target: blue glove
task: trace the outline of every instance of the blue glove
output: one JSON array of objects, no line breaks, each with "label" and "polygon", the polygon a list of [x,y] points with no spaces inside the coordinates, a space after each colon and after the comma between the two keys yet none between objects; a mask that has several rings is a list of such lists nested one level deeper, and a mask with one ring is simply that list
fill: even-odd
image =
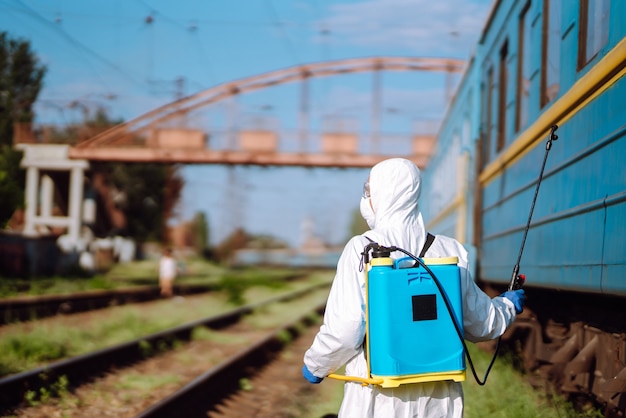
[{"label": "blue glove", "polygon": [[523,312],[524,298],[526,297],[524,296],[525,292],[524,289],[520,289],[516,290],[513,290],[502,293],[500,296],[508,299],[514,304],[517,315],[518,314]]},{"label": "blue glove", "polygon": [[302,369],[302,373],[305,379],[310,383],[315,384],[319,384],[323,379],[316,376],[311,373],[306,366],[305,364]]}]

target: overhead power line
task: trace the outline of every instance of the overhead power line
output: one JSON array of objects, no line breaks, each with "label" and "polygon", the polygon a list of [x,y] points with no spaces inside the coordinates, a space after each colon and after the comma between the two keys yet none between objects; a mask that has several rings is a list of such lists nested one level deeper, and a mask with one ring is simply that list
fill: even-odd
[{"label": "overhead power line", "polygon": [[196,45],[196,49],[205,61],[206,69],[207,72],[213,80],[216,80],[213,70],[213,64],[205,50],[203,45],[197,35],[198,29],[198,25],[195,20],[189,22],[187,26],[179,21],[180,20],[171,17],[163,13],[162,11],[155,8],[144,0],[134,0],[148,9],[157,16],[166,22],[182,30],[191,36]]},{"label": "overhead power line", "polygon": [[[17,10],[32,17],[57,33],[78,50],[96,59],[121,74],[135,84],[143,88],[147,87],[145,84],[139,81],[133,76],[127,72],[122,68],[101,55],[91,48],[74,38],[53,22],[48,20],[38,12],[27,5],[20,0],[15,0],[18,4],[22,6],[23,10],[17,9]],[[87,60],[88,63],[96,73],[103,83],[106,83],[93,67],[91,63]]]},{"label": "overhead power line", "polygon": [[[283,25],[277,25],[283,35],[283,39],[290,55],[297,64],[303,64],[299,57],[288,34],[284,29]],[[273,18],[279,23],[280,20],[271,0],[265,0],[266,5]]]}]

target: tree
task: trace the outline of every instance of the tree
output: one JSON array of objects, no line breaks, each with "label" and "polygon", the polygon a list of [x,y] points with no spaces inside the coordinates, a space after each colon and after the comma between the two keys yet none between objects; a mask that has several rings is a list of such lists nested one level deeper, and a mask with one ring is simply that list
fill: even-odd
[{"label": "tree", "polygon": [[174,215],[174,209],[179,201],[184,182],[178,171],[177,167],[154,163],[100,163],[91,165],[94,171],[101,171],[107,173],[107,180],[126,198],[121,205],[127,219],[126,231],[119,231],[139,241],[156,240],[162,240],[165,235],[165,228],[168,219]]},{"label": "tree", "polygon": [[112,119],[102,107],[98,107],[93,114],[89,112],[84,113],[84,120],[78,124],[69,124],[60,129],[55,127],[47,127],[46,131],[47,141],[57,144],[66,144],[73,145],[90,138],[116,125],[123,123],[123,119]]},{"label": "tree", "polygon": [[19,165],[23,154],[7,146],[0,146],[0,228],[4,227],[7,222],[11,217],[16,209],[24,207],[24,200],[25,176]]},{"label": "tree", "polygon": [[[180,199],[184,181],[179,172],[178,166],[154,163],[126,163],[93,161],[88,175],[93,183],[96,176],[103,176],[105,185],[97,197],[100,222],[95,227],[97,236],[116,234],[128,236],[140,242],[152,240],[158,241],[165,240],[165,232],[167,221],[175,215],[175,209]],[[80,124],[72,124],[59,129],[51,129],[50,138],[56,143],[74,144],[82,140],[96,135],[123,121],[114,120],[109,117],[104,109],[99,109],[92,115],[87,115],[87,119]],[[111,210],[121,211],[126,220],[124,228],[117,230],[112,221],[107,222],[103,220],[112,215]],[[116,199],[112,200],[107,191],[115,191]]]},{"label": "tree", "polygon": [[0,32],[0,203],[0,228],[4,226],[16,209],[23,206],[24,198],[25,176],[19,165],[22,157],[22,153],[12,148],[14,123],[31,123],[34,117],[32,106],[36,100],[41,88],[46,69],[38,60],[31,50],[29,42],[21,39],[11,39],[6,32]]},{"label": "tree", "polygon": [[43,84],[43,78],[46,72],[46,66],[40,65],[37,58],[31,50],[29,41],[21,39],[11,39],[6,32],[0,32],[0,145],[11,147],[13,135],[13,124],[17,122],[24,123],[31,123],[34,117],[32,107],[38,96]]}]

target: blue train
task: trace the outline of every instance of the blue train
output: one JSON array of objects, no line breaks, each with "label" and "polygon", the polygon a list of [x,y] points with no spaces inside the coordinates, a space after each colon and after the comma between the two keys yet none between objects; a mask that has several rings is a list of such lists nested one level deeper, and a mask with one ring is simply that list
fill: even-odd
[{"label": "blue train", "polygon": [[[502,0],[495,1],[481,36],[440,129],[435,154],[424,171],[422,209],[430,231],[455,236],[471,251],[474,277],[490,291],[500,292],[508,285],[520,251],[543,160],[547,158],[519,269],[527,276],[527,310],[506,337],[515,344],[529,375],[549,378],[555,388],[576,398],[591,399],[604,407],[606,416],[624,416],[626,409],[626,76],[626,0]],[[553,125],[559,126],[550,151],[545,151]]]}]

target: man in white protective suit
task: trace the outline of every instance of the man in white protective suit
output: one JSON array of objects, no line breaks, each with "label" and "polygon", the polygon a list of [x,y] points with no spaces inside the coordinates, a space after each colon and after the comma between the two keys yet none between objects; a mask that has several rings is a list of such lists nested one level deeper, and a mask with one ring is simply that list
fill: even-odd
[{"label": "man in white protective suit", "polygon": [[[353,237],[346,245],[339,259],[336,274],[328,298],[323,323],[311,346],[304,355],[303,376],[311,383],[318,383],[345,364],[345,375],[368,378],[368,369],[363,343],[366,329],[365,306],[366,302],[364,273],[359,267],[363,251],[370,241],[366,237],[384,246],[396,246],[418,255],[425,244],[427,235],[418,203],[421,187],[420,171],[414,163],[406,159],[392,158],[375,165],[371,170],[361,203],[361,212],[371,229],[362,235]],[[402,417],[463,417],[463,395],[461,383],[450,381],[433,382],[404,384],[396,388],[384,388],[374,385],[365,386],[358,382],[346,382],[339,417],[379,417],[383,418]],[[503,334],[523,308],[524,290],[510,291],[492,299],[475,284],[468,270],[468,253],[459,242],[449,237],[436,235],[424,257],[458,257],[461,276],[463,323],[465,339],[475,342],[497,338]],[[397,259],[404,255],[397,253]]]}]

